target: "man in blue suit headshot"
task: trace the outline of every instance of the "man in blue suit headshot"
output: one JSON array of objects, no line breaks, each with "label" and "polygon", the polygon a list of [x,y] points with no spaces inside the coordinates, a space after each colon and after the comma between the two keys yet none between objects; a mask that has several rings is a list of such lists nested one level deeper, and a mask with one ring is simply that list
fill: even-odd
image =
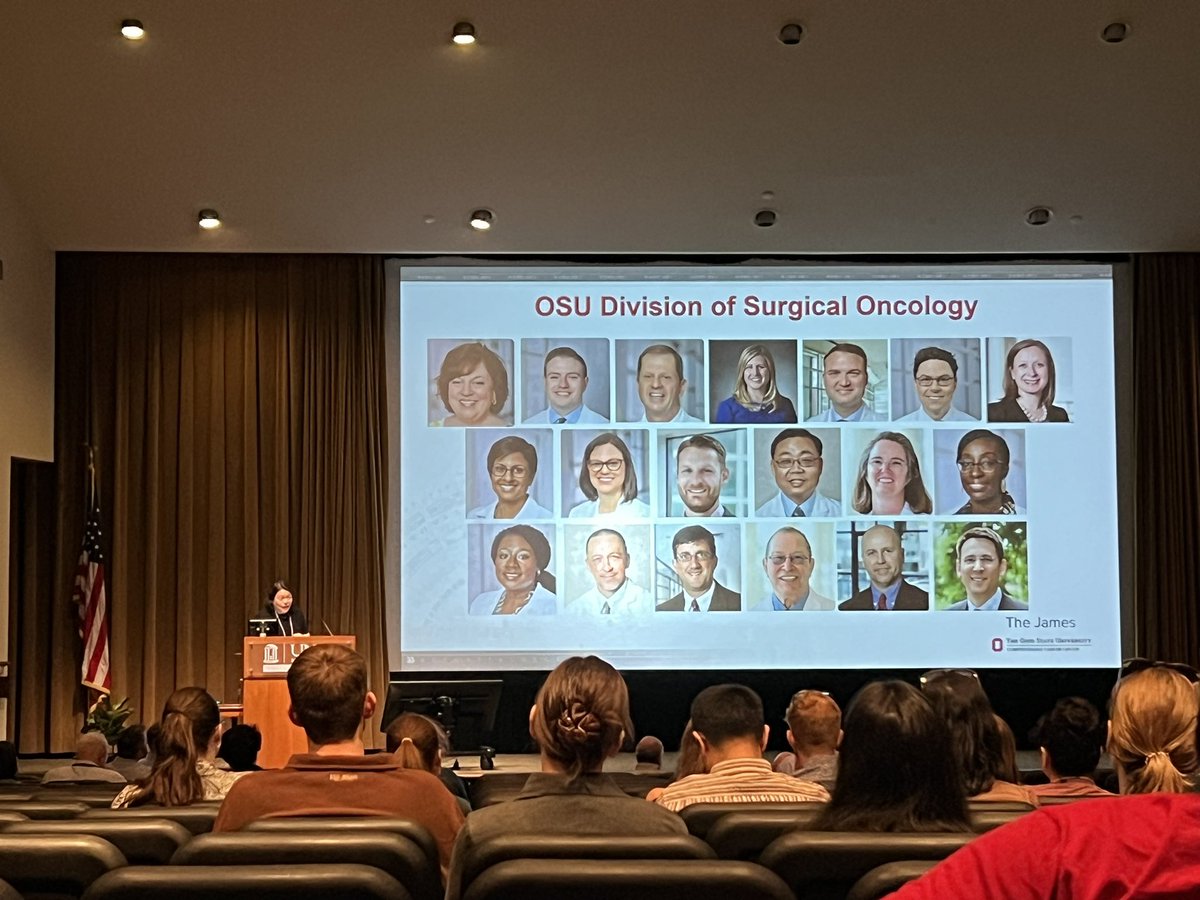
[{"label": "man in blue suit headshot", "polygon": [[1011,597],[1000,587],[1007,572],[1007,563],[1003,541],[993,529],[983,526],[974,526],[965,530],[956,543],[955,569],[966,590],[967,597],[949,606],[947,610],[1010,611],[1028,611],[1028,605]]}]

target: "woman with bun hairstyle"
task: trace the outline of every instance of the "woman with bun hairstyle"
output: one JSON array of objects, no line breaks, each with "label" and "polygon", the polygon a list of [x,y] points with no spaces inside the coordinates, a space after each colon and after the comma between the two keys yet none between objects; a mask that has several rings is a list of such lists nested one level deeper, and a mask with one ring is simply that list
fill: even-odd
[{"label": "woman with bun hairstyle", "polygon": [[541,771],[531,775],[516,799],[472,812],[460,833],[452,857],[447,900],[457,900],[465,886],[461,881],[464,863],[476,845],[492,837],[513,834],[535,836],[551,834],[645,836],[687,834],[680,816],[645,800],[629,796],[602,770],[604,763],[633,738],[627,687],[622,677],[610,664],[594,656],[569,658],[557,666],[539,690],[529,716],[529,729],[540,753]]}]

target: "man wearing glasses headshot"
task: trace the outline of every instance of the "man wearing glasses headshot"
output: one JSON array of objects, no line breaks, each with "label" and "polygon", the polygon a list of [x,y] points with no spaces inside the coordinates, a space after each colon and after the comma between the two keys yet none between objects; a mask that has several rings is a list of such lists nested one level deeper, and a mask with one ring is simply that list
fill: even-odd
[{"label": "man wearing glasses headshot", "polygon": [[802,428],[789,428],[779,432],[771,443],[771,468],[779,491],[757,509],[756,515],[761,518],[804,517],[836,517],[841,515],[840,503],[820,493],[818,488],[823,469],[823,446],[820,438],[810,431]]},{"label": "man wearing glasses headshot", "polygon": [[715,544],[715,536],[703,526],[693,525],[678,530],[672,539],[673,567],[682,585],[682,590],[656,607],[656,611],[666,612],[675,611],[702,612],[737,611],[741,609],[741,595],[725,587],[714,579],[718,560]]},{"label": "man wearing glasses headshot", "polygon": [[921,406],[915,410],[899,418],[898,422],[962,421],[977,421],[977,419],[953,406],[953,401],[957,386],[958,363],[953,354],[939,347],[925,347],[918,351],[913,361],[913,377],[914,387]]},{"label": "man wearing glasses headshot", "polygon": [[833,610],[835,606],[833,600],[813,590],[810,583],[815,563],[808,538],[795,527],[785,526],[774,533],[768,543],[763,562],[764,571],[772,588],[772,594],[755,607],[755,611],[820,611]]}]

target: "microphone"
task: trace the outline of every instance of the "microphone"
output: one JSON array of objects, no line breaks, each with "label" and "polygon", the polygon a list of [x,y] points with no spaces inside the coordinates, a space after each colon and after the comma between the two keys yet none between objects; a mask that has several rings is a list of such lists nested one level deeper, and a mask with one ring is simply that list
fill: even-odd
[{"label": "microphone", "polygon": [[322,619],[321,622],[326,631],[329,636],[333,636],[333,632],[331,631],[329,627],[326,623],[324,619]]}]

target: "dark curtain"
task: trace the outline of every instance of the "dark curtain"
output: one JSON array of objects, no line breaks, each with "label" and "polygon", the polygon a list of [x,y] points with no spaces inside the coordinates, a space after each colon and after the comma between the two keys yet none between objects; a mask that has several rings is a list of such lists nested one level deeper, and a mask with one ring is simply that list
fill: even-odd
[{"label": "dark curtain", "polygon": [[1200,254],[1151,254],[1135,257],[1134,274],[1133,360],[1135,449],[1136,528],[1135,557],[1137,593],[1136,624],[1140,653],[1154,657],[1200,665],[1200,603],[1190,592],[1200,581],[1200,557],[1196,550],[1196,537],[1200,532],[1200,440],[1196,437],[1200,416],[1200,338]]},{"label": "dark curtain", "polygon": [[[57,274],[56,451],[59,485],[54,618],[36,646],[55,656],[52,685],[23,716],[43,716],[51,723],[49,747],[21,746],[22,752],[71,750],[82,707],[78,685],[78,642],[69,595],[83,522],[84,447],[89,419],[98,461],[109,570],[114,696],[130,696],[140,720],[153,722],[172,689],[201,684],[222,702],[239,699],[242,639],[248,615],[264,604],[266,587],[278,577],[289,582],[315,633],[354,633],[381,695],[387,683],[383,596],[386,483],[386,424],[383,262],[375,256],[59,254]],[[375,743],[377,727],[367,729],[367,744]]]}]

